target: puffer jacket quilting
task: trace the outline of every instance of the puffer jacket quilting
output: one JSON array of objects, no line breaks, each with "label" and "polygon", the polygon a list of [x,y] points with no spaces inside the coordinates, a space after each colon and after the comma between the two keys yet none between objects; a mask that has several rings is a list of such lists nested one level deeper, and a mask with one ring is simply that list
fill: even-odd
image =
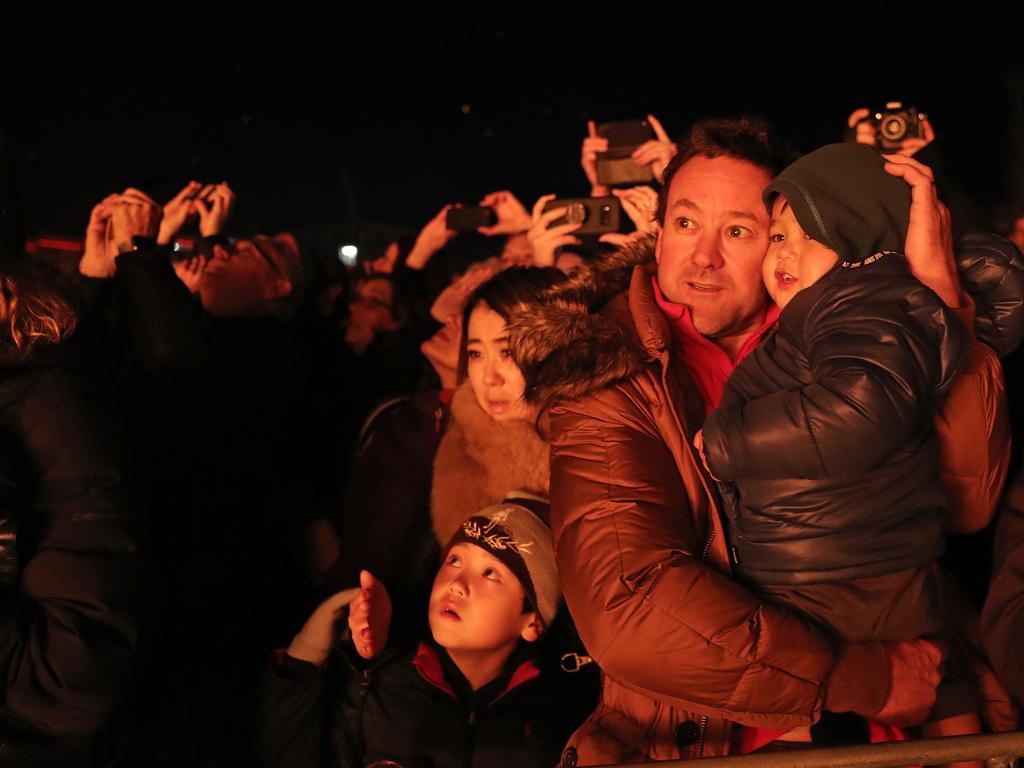
[{"label": "puffer jacket quilting", "polygon": [[[567,283],[542,296],[509,322],[511,352],[526,377],[526,398],[550,411],[552,528],[564,594],[583,640],[606,674],[601,706],[569,741],[579,765],[724,754],[728,748],[731,721],[768,728],[785,728],[812,723],[823,710],[826,680],[834,660],[831,638],[772,605],[761,604],[732,580],[718,500],[693,455],[690,442],[703,417],[703,402],[679,364],[670,362],[671,333],[651,294],[654,238],[605,256]],[[962,437],[963,423],[947,430],[954,440]]]},{"label": "puffer jacket quilting", "polygon": [[952,311],[911,276],[901,254],[889,253],[857,270],[837,265],[812,286],[796,295],[780,316],[777,330],[740,364],[729,379],[718,408],[709,415],[704,426],[704,448],[710,468],[718,479],[735,483],[742,503],[731,507],[730,536],[734,561],[755,583],[776,585],[854,581],[926,565],[942,554],[944,543],[942,519],[946,501],[938,468],[938,447],[931,421],[968,356],[970,336]]}]

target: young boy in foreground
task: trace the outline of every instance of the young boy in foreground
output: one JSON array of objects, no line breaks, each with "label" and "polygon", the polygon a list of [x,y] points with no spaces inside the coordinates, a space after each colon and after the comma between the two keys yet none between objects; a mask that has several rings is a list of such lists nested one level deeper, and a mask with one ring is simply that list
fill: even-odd
[{"label": "young boy in foreground", "polygon": [[[316,610],[265,681],[261,715],[260,756],[267,765],[365,765],[388,759],[405,766],[486,765],[549,766],[557,763],[566,740],[588,713],[568,704],[556,672],[540,669],[534,647],[556,615],[560,599],[550,531],[528,507],[534,499],[517,499],[484,509],[464,522],[449,543],[432,588],[428,608],[429,637],[417,640],[396,614],[394,618],[385,587],[364,570],[360,589],[335,595]],[[336,642],[333,627],[348,605],[348,631]]]}]

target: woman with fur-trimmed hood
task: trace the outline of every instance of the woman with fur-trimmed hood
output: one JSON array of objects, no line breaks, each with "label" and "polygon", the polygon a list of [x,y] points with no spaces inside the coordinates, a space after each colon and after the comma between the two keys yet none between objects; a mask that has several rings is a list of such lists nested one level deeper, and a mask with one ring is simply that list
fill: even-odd
[{"label": "woman with fur-trimmed hood", "polygon": [[437,541],[448,542],[458,525],[476,510],[501,501],[510,491],[519,490],[547,497],[549,481],[549,450],[536,408],[523,403],[523,376],[509,355],[506,322],[515,310],[532,301],[536,295],[568,279],[557,269],[513,267],[488,280],[473,292],[464,305],[459,370],[460,384],[452,397],[450,422],[439,446],[434,466],[430,508]]}]

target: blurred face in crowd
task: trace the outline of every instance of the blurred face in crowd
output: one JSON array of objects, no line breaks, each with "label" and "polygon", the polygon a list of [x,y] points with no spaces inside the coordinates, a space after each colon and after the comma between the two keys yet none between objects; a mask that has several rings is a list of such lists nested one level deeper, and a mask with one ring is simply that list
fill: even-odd
[{"label": "blurred face in crowd", "polygon": [[534,642],[539,636],[540,623],[535,612],[523,613],[525,593],[520,581],[504,564],[483,548],[462,542],[451,547],[435,578],[431,592],[428,617],[431,632],[436,642],[447,650],[456,663],[470,655],[490,655],[505,659],[513,652],[520,638]]},{"label": "blurred face in crowd", "polygon": [[364,265],[366,273],[370,275],[377,274],[389,274],[393,272],[396,263],[400,254],[400,247],[398,242],[391,242],[387,247],[381,256],[368,262]]},{"label": "blurred face in crowd", "polygon": [[569,276],[575,275],[586,263],[585,259],[578,253],[564,249],[559,249],[556,258],[554,266]]},{"label": "blurred face in crowd", "polygon": [[531,265],[533,256],[533,250],[529,240],[525,233],[516,233],[508,236],[504,245],[501,257],[502,262],[507,266],[518,265]]},{"label": "blurred face in crowd", "polygon": [[780,195],[774,200],[769,236],[769,245],[763,264],[763,279],[769,295],[782,310],[797,292],[812,285],[834,266],[839,258],[836,252],[806,235],[784,197]]},{"label": "blurred face in crowd", "polygon": [[523,401],[525,382],[522,373],[512,360],[509,351],[505,320],[486,304],[481,303],[474,308],[469,317],[467,337],[467,373],[474,393],[481,408],[493,419],[500,422],[536,419],[536,409]]},{"label": "blurred face in crowd", "polygon": [[371,277],[357,284],[350,299],[350,317],[345,332],[345,341],[356,353],[361,354],[369,345],[377,334],[386,331],[398,330],[399,324],[394,315],[394,297],[393,286],[389,280]]},{"label": "blurred face in crowd", "polygon": [[760,195],[771,179],[768,172],[748,162],[728,157],[709,158],[698,156],[686,162],[674,176],[669,190],[665,220],[659,230],[656,246],[659,286],[667,299],[688,307],[696,330],[728,351],[739,346],[762,323],[767,299],[761,277],[762,262],[768,245],[769,218]]},{"label": "blurred face in crowd", "polygon": [[289,262],[298,258],[298,250],[290,236],[279,236],[272,239],[264,237],[238,240],[228,246],[215,245],[211,259],[206,264],[198,283],[198,292],[202,305],[210,314],[220,317],[236,317],[265,315],[273,313],[274,301],[291,295],[293,287],[288,277],[291,266]]}]

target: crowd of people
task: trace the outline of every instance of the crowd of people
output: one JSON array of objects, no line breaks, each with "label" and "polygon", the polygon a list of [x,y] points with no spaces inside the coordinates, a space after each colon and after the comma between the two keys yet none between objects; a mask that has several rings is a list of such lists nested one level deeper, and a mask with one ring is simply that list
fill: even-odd
[{"label": "crowd of people", "polygon": [[[586,195],[543,195],[529,208],[508,190],[445,205],[416,233],[342,261],[303,232],[232,233],[232,187],[191,181],[163,206],[135,187],[107,196],[91,210],[77,267],[68,274],[30,257],[8,182],[0,186],[0,426],[3,701],[0,705],[0,764],[31,766],[600,765],[1015,730],[1024,696],[1024,474],[1014,477],[1013,418],[1002,366],[1024,337],[1024,242],[979,229],[978,208],[944,175],[932,126],[922,116],[920,135],[884,151],[869,111],[851,113],[845,140],[800,156],[758,116],[702,120],[673,137],[653,115],[640,122],[649,135],[622,148],[613,129],[588,123],[580,152]],[[957,540],[996,529],[992,569],[955,554]]]}]

